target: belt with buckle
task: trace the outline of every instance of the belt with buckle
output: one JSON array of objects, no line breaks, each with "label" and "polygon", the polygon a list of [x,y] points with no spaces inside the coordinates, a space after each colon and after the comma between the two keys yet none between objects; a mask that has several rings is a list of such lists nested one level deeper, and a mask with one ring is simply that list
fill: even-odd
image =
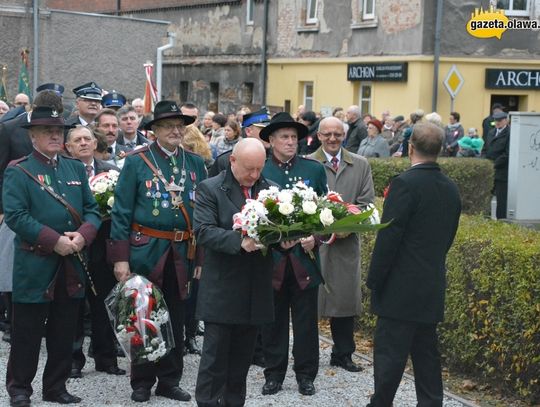
[{"label": "belt with buckle", "polygon": [[180,242],[188,240],[193,234],[189,231],[178,230],[168,231],[164,231],[133,223],[132,226],[132,230],[143,235],[156,238],[169,240],[176,242]]}]

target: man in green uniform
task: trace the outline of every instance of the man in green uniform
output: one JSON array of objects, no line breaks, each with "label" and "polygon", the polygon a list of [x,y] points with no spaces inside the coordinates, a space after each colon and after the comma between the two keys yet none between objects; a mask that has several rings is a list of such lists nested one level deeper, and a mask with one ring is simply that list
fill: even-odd
[{"label": "man in green uniform", "polygon": [[[286,373],[288,361],[289,333],[289,312],[291,313],[294,333],[294,343],[293,347],[294,365],[299,392],[304,395],[312,395],[316,392],[313,383],[317,375],[319,363],[318,317],[317,312],[318,285],[322,282],[317,245],[314,236],[303,239],[281,243],[281,250],[274,250],[274,274],[273,278],[275,313],[275,322],[266,326],[262,330],[263,343],[266,365],[264,372],[266,381],[261,393],[266,395],[278,393]],[[261,139],[270,143],[272,148],[272,155],[266,162],[263,172],[265,178],[275,182],[283,188],[292,188],[296,182],[301,181],[314,189],[317,194],[327,193],[327,180],[323,165],[316,161],[300,157],[296,153],[299,140],[307,135],[308,127],[296,121],[288,114],[283,112],[275,115],[260,134]]]},{"label": "man in green uniform", "polygon": [[81,399],[68,393],[65,386],[71,370],[71,353],[79,306],[85,292],[84,250],[94,239],[101,222],[98,207],[89,187],[84,166],[81,162],[61,156],[63,141],[64,121],[59,112],[49,107],[38,107],[33,110],[30,122],[23,126],[29,129],[33,150],[30,155],[10,164],[5,173],[3,195],[5,220],[10,228],[16,233],[13,278],[13,321],[12,344],[7,371],[7,386],[11,406],[18,407],[30,406],[31,383],[36,373],[42,336],[46,337],[47,361],[43,375],[43,400],[64,404],[79,403]]},{"label": "man in green uniform", "polygon": [[153,120],[146,125],[147,130],[153,130],[157,142],[137,150],[126,158],[115,192],[115,204],[111,213],[112,221],[111,240],[109,244],[109,259],[114,265],[114,272],[117,279],[123,282],[132,273],[145,276],[162,289],[173,327],[175,346],[167,355],[156,363],[132,365],[131,378],[132,400],[140,402],[149,400],[151,388],[158,378],[156,395],[182,401],[190,400],[190,395],[179,387],[183,366],[183,323],[184,301],[188,295],[190,282],[195,264],[195,243],[192,225],[192,215],[198,184],[207,177],[203,159],[180,148],[186,125],[193,123],[193,118],[182,114],[174,101],[160,101],[155,107]]}]

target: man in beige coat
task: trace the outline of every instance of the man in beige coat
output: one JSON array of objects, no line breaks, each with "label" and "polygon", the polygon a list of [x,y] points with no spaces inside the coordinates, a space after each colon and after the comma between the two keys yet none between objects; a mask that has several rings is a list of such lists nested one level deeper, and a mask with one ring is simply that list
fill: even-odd
[{"label": "man in beige coat", "polygon": [[[323,288],[319,288],[319,317],[330,317],[330,325],[334,344],[331,357],[331,365],[341,367],[352,372],[362,371],[361,367],[352,361],[351,356],[355,350],[354,333],[354,317],[361,312],[361,290],[360,249],[358,234],[337,235],[335,241],[320,246],[321,267],[328,291]],[[343,123],[335,117],[329,117],[322,120],[319,126],[318,136],[322,146],[309,157],[321,162],[325,168],[329,190],[339,192],[345,201],[364,207],[374,201],[374,189],[370,166],[365,158],[352,153],[342,147],[345,136]]]}]

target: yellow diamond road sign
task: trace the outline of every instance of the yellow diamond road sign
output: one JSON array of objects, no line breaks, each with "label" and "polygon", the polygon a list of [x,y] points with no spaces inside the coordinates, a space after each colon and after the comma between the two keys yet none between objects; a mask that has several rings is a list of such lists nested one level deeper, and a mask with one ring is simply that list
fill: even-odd
[{"label": "yellow diamond road sign", "polygon": [[454,64],[449,71],[443,83],[445,87],[449,93],[452,98],[455,98],[460,90],[464,83],[464,79]]}]

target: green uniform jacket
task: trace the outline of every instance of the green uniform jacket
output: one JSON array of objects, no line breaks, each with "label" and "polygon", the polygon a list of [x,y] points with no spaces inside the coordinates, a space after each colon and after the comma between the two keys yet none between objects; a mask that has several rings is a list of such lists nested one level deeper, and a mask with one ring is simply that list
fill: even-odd
[{"label": "green uniform jacket", "polygon": [[[4,180],[3,198],[5,218],[8,226],[16,233],[13,276],[13,301],[17,303],[45,303],[52,299],[56,274],[61,265],[65,266],[67,289],[69,295],[74,298],[84,297],[86,275],[78,259],[73,255],[62,257],[53,250],[60,236],[66,231],[79,231],[85,239],[87,246],[91,244],[95,237],[101,222],[98,206],[90,190],[84,165],[80,161],[59,156],[56,169],[47,157],[34,150],[32,154],[16,162],[12,162],[6,170]],[[78,227],[67,208],[48,193],[45,189],[14,164],[20,165],[64,198],[77,212],[83,221],[82,225]]]},{"label": "green uniform jacket", "polygon": [[187,224],[181,210],[173,207],[170,194],[141,157],[143,153],[155,167],[161,170],[166,181],[170,182],[172,176],[176,184],[180,183],[182,167],[186,171],[185,190],[181,194],[192,225],[193,210],[197,185],[206,178],[206,168],[201,157],[180,149],[175,157],[178,174],[173,173],[173,164],[156,142],[127,156],[115,190],[115,202],[111,214],[112,226],[108,252],[109,262],[129,261],[131,272],[144,276],[161,287],[163,279],[163,268],[171,249],[174,257],[177,278],[180,292],[184,299],[187,294],[189,279],[191,278],[194,264],[187,260],[187,241],[173,243],[169,240],[152,237],[136,233],[132,229],[132,224],[137,224],[162,231],[187,231]]},{"label": "green uniform jacket", "polygon": [[[281,163],[273,156],[267,159],[262,175],[266,178],[276,183],[282,188],[292,188],[296,182],[302,181],[308,186],[314,189],[317,194],[322,195],[327,193],[327,180],[325,171],[322,164],[314,160],[296,156],[286,164]],[[290,261],[300,288],[304,289],[318,286],[322,282],[320,268],[320,261],[317,245],[313,251],[316,260],[312,260],[309,255],[305,253],[300,244],[298,244],[288,251],[273,250],[274,266],[274,274],[273,283],[274,289],[279,290],[283,281],[284,272],[288,261]]]}]

